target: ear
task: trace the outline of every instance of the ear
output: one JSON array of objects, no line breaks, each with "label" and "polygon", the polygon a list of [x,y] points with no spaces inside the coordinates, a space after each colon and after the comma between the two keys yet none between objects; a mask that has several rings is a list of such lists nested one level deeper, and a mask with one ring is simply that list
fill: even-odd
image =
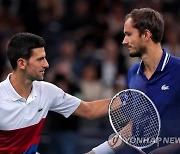
[{"label": "ear", "polygon": [[147,40],[148,40],[152,38],[152,33],[147,29],[145,29],[143,35],[146,41]]},{"label": "ear", "polygon": [[27,61],[25,60],[26,59],[20,58],[17,60],[17,64],[19,68],[24,70],[26,67]]}]

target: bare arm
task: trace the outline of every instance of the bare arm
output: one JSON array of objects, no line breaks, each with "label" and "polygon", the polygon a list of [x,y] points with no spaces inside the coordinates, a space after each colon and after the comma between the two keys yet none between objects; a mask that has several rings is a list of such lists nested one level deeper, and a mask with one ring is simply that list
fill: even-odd
[{"label": "bare arm", "polygon": [[103,154],[101,153],[106,154],[115,154],[115,151],[118,149],[123,149],[125,145],[118,136],[118,135],[113,134],[109,137],[108,141],[107,141],[92,149],[90,152],[86,153],[87,154]]},{"label": "bare arm", "polygon": [[104,116],[107,115],[108,111],[108,106],[110,102],[111,99],[105,99],[101,100],[93,101],[89,102],[81,101],[80,105],[79,106],[73,114],[84,118],[93,119],[99,118]]},{"label": "bare arm", "polygon": [[140,154],[144,154],[145,153],[131,146],[129,146],[122,141],[119,137],[119,136],[115,134],[111,134],[108,140],[108,141],[105,142],[94,148],[90,151],[85,154],[118,154],[122,153],[122,154],[126,153],[131,154],[136,153]]}]

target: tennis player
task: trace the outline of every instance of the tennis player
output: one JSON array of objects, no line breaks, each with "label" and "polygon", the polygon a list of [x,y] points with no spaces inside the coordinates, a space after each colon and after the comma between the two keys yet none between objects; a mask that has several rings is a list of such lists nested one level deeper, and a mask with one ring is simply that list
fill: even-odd
[{"label": "tennis player", "polygon": [[39,36],[29,33],[18,33],[11,38],[8,44],[7,49],[7,55],[12,66],[13,72],[7,76],[7,79],[0,83],[0,153],[7,154],[32,154],[36,153],[40,139],[41,134],[44,123],[49,110],[54,111],[68,118],[71,114],[90,119],[98,118],[106,114],[108,109],[109,99],[99,100],[98,101],[86,102],[79,99],[66,93],[61,89],[54,85],[50,83],[42,81],[44,77],[45,70],[49,67],[49,65],[46,59],[45,47],[45,43],[44,39]]},{"label": "tennis player", "polygon": [[[125,36],[122,44],[128,47],[130,57],[138,57],[142,60],[130,68],[128,72],[128,87],[130,88],[139,90],[145,93],[155,104],[159,112],[161,120],[161,128],[160,135],[158,139],[154,145],[143,150],[147,153],[154,154],[180,154],[180,59],[176,57],[171,56],[167,51],[163,50],[161,46],[161,42],[163,37],[164,29],[164,23],[162,15],[158,12],[150,8],[141,8],[139,9],[134,9],[125,17],[124,32]],[[117,153],[128,153],[121,151],[126,150],[133,149],[119,141],[118,137],[114,136],[113,138],[92,149],[89,153],[102,154],[109,154],[117,152]],[[127,152],[130,153],[136,154],[135,153],[134,149]]]}]

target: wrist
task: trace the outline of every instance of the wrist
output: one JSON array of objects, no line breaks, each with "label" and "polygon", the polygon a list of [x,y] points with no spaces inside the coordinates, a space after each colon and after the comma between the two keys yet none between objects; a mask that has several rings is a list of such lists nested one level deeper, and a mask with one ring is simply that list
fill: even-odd
[{"label": "wrist", "polygon": [[115,153],[111,148],[107,141],[94,148],[91,150],[96,154],[115,154]]}]

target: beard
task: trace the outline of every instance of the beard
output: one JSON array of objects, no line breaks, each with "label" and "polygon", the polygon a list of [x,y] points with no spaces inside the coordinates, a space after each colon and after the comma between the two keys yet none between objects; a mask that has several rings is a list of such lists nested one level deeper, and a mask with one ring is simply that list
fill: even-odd
[{"label": "beard", "polygon": [[27,78],[33,82],[34,81],[43,81],[44,80],[44,76],[42,75],[35,74],[37,75],[30,73],[25,74],[27,75]]},{"label": "beard", "polygon": [[143,54],[145,54],[147,52],[147,48],[144,46],[139,46],[135,51],[130,53],[129,56],[132,57],[137,57],[141,58]]}]

